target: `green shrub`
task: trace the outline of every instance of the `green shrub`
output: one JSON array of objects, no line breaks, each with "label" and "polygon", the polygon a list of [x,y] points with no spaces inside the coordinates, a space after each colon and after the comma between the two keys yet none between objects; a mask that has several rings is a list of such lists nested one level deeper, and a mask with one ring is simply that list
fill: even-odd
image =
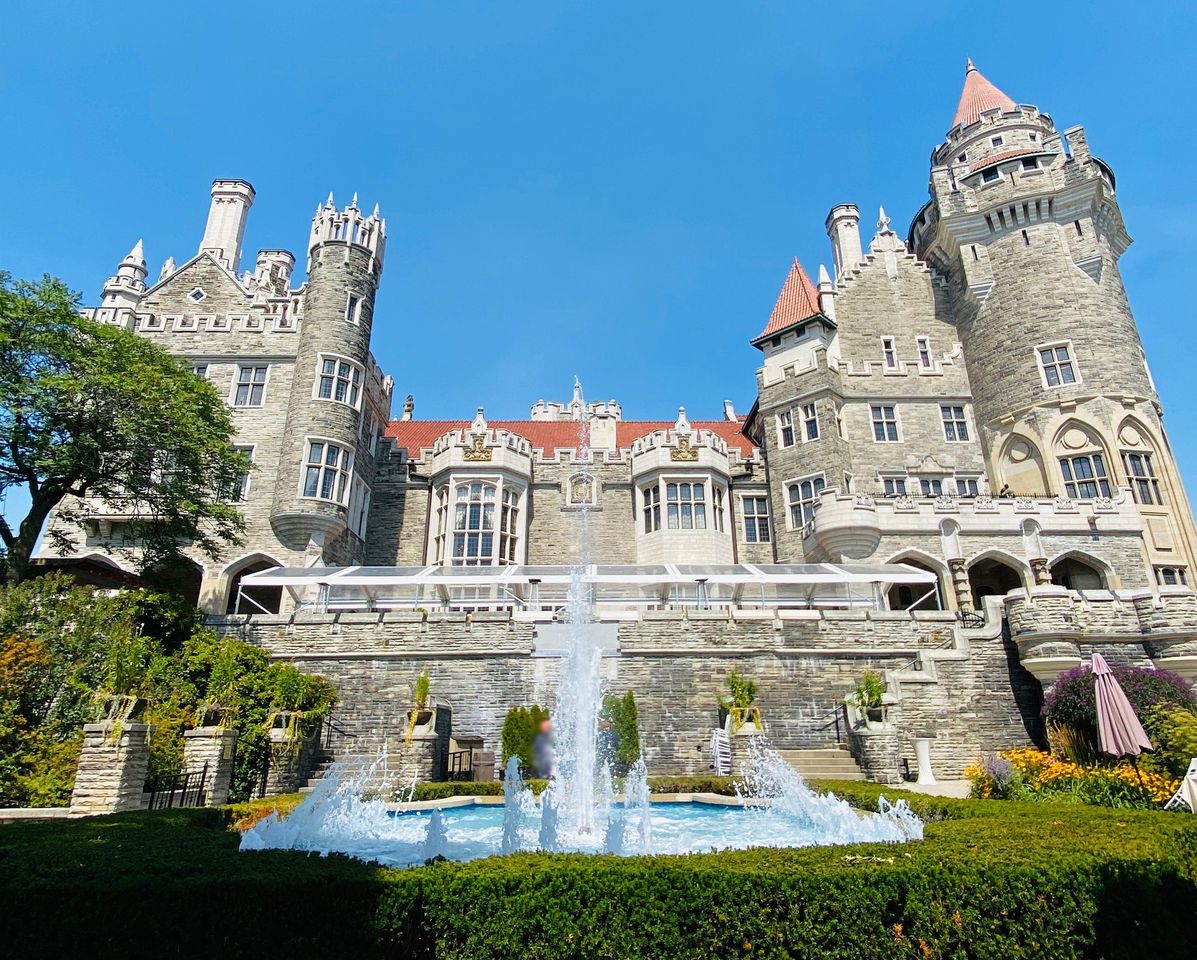
[{"label": "green shrub", "polygon": [[1183,777],[1187,771],[1192,758],[1197,758],[1197,714],[1183,707],[1160,706],[1150,712],[1145,723],[1154,746],[1155,754],[1144,754],[1142,761],[1142,767],[1168,777],[1177,778]]},{"label": "green shrub", "polygon": [[607,760],[612,763],[616,775],[624,775],[630,766],[638,760],[641,754],[638,721],[638,712],[633,691],[628,690],[623,697],[610,694],[604,696],[601,719],[609,725],[607,729],[608,743],[606,748]]},{"label": "green shrub", "polygon": [[[1140,720],[1146,719],[1154,708],[1162,706],[1175,706],[1197,711],[1197,700],[1189,684],[1182,677],[1169,671],[1115,664],[1110,669]],[[1050,724],[1068,725],[1090,737],[1096,738],[1097,732],[1095,677],[1089,666],[1080,666],[1061,674],[1044,697],[1044,716]]]},{"label": "green shrub", "polygon": [[1007,801],[966,801],[910,794],[869,783],[824,783],[865,809],[901,794],[928,822],[925,841],[898,846],[872,845],[629,858],[559,854],[525,854],[397,871],[340,858],[285,851],[240,854],[228,820],[265,806],[139,813],[42,824],[20,823],[0,828],[0,897],[5,905],[5,949],[12,956],[162,956],[432,958],[665,958],[753,957],[796,958],[1048,957],[1061,960],[1186,957],[1197,912],[1197,820],[1187,815]]},{"label": "green shrub", "polygon": [[542,722],[549,719],[549,711],[534,704],[530,708],[521,706],[511,708],[505,718],[501,734],[501,749],[500,762],[505,765],[510,756],[519,756],[522,768],[531,768],[533,763],[532,752],[533,744]]},{"label": "green shrub", "polygon": [[885,693],[885,683],[883,677],[877,671],[867,670],[862,673],[852,692],[847,699],[852,705],[861,710],[874,709],[881,707]]}]

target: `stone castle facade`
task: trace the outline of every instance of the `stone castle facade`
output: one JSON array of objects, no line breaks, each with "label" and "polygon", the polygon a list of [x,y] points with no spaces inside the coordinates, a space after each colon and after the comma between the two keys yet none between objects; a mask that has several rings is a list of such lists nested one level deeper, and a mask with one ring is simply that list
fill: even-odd
[{"label": "stone castle facade", "polygon": [[[527,420],[419,420],[410,396],[392,419],[393,382],[369,352],[387,232],[381,215],[328,201],[316,208],[308,245],[306,282],[292,286],[293,254],[263,249],[250,272],[240,273],[242,235],[255,191],[245,181],[217,180],[200,251],[181,266],[169,259],[150,286],[140,241],[104,287],[102,302],[86,314],[134,330],[186,361],[229,399],[238,438],[255,463],[241,490],[247,543],[216,563],[196,554],[194,575],[201,607],[269,646],[273,622],[292,624],[278,648],[296,659],[296,591],[242,586],[242,578],[273,568],[555,566],[576,561],[579,525],[588,526],[591,563],[650,569],[826,563],[904,564],[934,575],[933,588],[887,584],[871,614],[845,609],[849,629],[863,614],[877,643],[853,653],[831,611],[772,612],[779,626],[751,641],[757,669],[770,675],[784,646],[807,649],[815,666],[787,667],[777,710],[798,742],[813,742],[794,718],[826,711],[819,671],[833,694],[868,657],[898,673],[947,660],[919,651],[949,634],[968,647],[957,613],[987,612],[991,642],[1027,623],[1025,641],[1013,641],[1024,664],[1044,683],[1078,658],[1081,625],[1101,621],[1103,638],[1135,643],[1133,659],[1197,667],[1187,650],[1197,605],[1189,588],[1197,536],[1117,262],[1129,244],[1110,167],[1092,154],[1081,126],[1059,132],[1049,116],[998,91],[970,62],[952,129],[931,155],[930,198],[902,237],[883,212],[866,246],[854,204],[836,206],[826,219],[834,270],[819,269],[815,283],[795,259],[770,317],[752,342],[761,352],[756,403],[743,417],[726,404],[720,420],[627,420],[617,402],[536,402]],[[422,627],[403,625],[386,679],[365,680],[344,645],[358,626],[319,642],[308,663],[366,686],[374,703],[416,668],[429,603]],[[122,519],[97,502],[73,537],[76,554],[128,565],[137,547],[123,539]],[[1013,703],[1021,680],[1001,679],[1006,660],[991,651],[984,672],[962,679],[969,703],[1000,699],[1013,731],[1028,714]],[[645,619],[677,612],[664,594],[657,610],[620,616],[619,643],[642,644],[646,687],[669,642],[643,634]],[[714,697],[694,665],[726,641],[726,627],[698,630],[694,657],[663,696]],[[546,670],[507,665],[498,671],[514,685],[495,700],[531,697]],[[485,610],[501,621],[512,612],[492,594],[468,610],[445,604],[446,623],[461,613],[473,632]],[[950,728],[944,702],[910,696],[911,718]],[[952,762],[982,744],[981,724],[962,721]],[[496,630],[492,654],[505,658],[529,655],[515,633]],[[360,655],[391,643],[378,625],[361,628]],[[448,665],[452,626],[439,628],[431,657]],[[483,709],[474,728],[497,732],[496,718]],[[363,707],[362,730],[386,725]],[[393,617],[368,603],[359,616]]]}]

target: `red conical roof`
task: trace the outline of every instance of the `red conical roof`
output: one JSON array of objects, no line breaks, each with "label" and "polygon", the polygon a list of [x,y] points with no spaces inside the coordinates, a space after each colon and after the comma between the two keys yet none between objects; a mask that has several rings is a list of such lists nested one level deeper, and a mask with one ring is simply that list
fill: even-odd
[{"label": "red conical roof", "polygon": [[821,313],[818,293],[814,285],[795,257],[791,268],[765,329],[754,339],[758,340],[780,332],[795,324]]},{"label": "red conical roof", "polygon": [[1017,106],[1013,100],[995,86],[978,71],[970,58],[967,62],[965,82],[952,124],[953,129],[962,123],[967,125],[976,122],[983,112],[996,108],[1001,108],[1003,112],[1015,110]]}]

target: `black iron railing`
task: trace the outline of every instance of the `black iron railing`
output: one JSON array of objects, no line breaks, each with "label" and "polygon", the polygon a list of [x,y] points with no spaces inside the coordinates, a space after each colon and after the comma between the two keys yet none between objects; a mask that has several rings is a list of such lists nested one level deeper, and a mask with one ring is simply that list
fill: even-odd
[{"label": "black iron railing", "polygon": [[833,709],[822,717],[818,729],[823,732],[834,726],[837,744],[842,743],[848,729],[848,726],[845,703],[837,702]]},{"label": "black iron railing", "polygon": [[451,751],[447,755],[446,776],[449,781],[469,781],[473,778],[472,750]]},{"label": "black iron railing", "polygon": [[147,784],[149,796],[148,809],[153,810],[205,806],[205,785],[209,766],[205,763],[204,767],[198,771],[182,772],[158,778]]},{"label": "black iron railing", "polygon": [[984,614],[976,611],[960,611],[958,615],[962,627],[972,629],[983,627],[986,621]]}]

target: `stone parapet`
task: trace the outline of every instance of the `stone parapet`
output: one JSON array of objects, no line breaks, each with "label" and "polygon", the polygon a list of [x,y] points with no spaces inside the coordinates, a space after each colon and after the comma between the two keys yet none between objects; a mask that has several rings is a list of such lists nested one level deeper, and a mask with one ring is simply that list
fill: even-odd
[{"label": "stone parapet", "polygon": [[205,806],[219,806],[227,803],[232,777],[234,754],[237,735],[236,730],[215,726],[192,729],[184,732],[184,772],[197,774],[206,769],[204,784]]},{"label": "stone parapet", "polygon": [[70,807],[73,814],[86,815],[132,811],[144,808],[144,789],[149,758],[148,738],[150,731],[149,724],[128,722],[121,724],[105,722],[85,725],[83,729],[84,737]]}]

